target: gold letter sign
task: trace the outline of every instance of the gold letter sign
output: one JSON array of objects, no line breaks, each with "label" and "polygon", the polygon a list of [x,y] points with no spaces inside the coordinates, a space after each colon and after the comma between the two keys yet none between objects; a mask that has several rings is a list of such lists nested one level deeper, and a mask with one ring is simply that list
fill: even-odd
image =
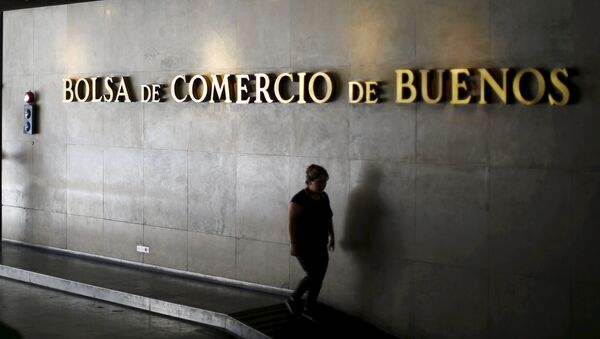
[{"label": "gold letter sign", "polygon": [[[399,104],[409,104],[421,101],[427,104],[451,103],[461,105],[473,103],[484,104],[495,102],[506,104],[513,101],[525,105],[532,105],[547,101],[550,105],[564,106],[569,103],[571,90],[567,81],[569,74],[566,68],[555,68],[549,71],[532,68],[515,69],[505,68],[496,69],[476,68],[455,68],[451,69],[395,69],[396,98],[395,102]],[[164,102],[163,94],[170,95],[170,99],[178,103],[188,102],[199,103],[233,103],[240,104],[259,103],[304,104],[309,103],[324,104],[334,100],[337,85],[333,76],[329,72],[320,71],[314,73],[304,72],[272,74],[263,73],[245,74],[217,74],[207,75],[180,74],[175,76],[168,85],[160,84],[142,84],[137,87],[141,92],[141,101],[147,103]],[[120,76],[111,77],[63,78],[63,102],[135,102],[136,98],[130,87],[129,77]],[[386,101],[384,86],[386,82],[376,81],[358,81],[350,80],[348,84],[348,104],[375,104]]]}]

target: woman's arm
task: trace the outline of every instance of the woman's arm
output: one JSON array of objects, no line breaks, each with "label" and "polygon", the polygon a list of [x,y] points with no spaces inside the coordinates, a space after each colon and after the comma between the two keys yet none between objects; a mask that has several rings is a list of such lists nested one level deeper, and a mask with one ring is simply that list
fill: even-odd
[{"label": "woman's arm", "polygon": [[291,255],[296,257],[297,253],[297,242],[296,235],[297,223],[298,217],[302,209],[301,206],[293,202],[289,204],[288,214],[289,228],[289,234],[291,246]]},{"label": "woman's arm", "polygon": [[332,252],[335,248],[335,236],[333,224],[332,220],[331,220],[328,227],[329,238],[329,248]]}]

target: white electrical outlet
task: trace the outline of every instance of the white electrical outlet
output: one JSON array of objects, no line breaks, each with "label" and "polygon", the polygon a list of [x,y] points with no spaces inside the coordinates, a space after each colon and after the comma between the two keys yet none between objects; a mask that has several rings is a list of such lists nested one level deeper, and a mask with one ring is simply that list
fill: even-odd
[{"label": "white electrical outlet", "polygon": [[137,245],[137,252],[145,253],[149,253],[149,247],[145,246]]}]

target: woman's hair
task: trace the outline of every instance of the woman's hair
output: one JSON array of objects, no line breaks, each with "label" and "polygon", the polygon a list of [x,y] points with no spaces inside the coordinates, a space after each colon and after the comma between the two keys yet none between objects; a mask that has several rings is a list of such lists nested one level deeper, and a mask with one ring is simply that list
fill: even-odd
[{"label": "woman's hair", "polygon": [[312,164],[306,168],[306,179],[305,183],[308,185],[310,181],[316,180],[319,176],[323,175],[329,178],[329,177],[328,173],[325,168],[319,165],[313,164]]}]

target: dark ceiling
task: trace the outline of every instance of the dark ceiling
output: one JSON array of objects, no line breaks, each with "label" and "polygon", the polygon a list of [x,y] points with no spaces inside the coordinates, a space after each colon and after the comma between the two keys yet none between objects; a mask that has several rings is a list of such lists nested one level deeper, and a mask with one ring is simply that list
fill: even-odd
[{"label": "dark ceiling", "polygon": [[67,4],[81,2],[94,1],[96,0],[0,0],[0,10],[4,11],[17,9],[48,6]]}]

